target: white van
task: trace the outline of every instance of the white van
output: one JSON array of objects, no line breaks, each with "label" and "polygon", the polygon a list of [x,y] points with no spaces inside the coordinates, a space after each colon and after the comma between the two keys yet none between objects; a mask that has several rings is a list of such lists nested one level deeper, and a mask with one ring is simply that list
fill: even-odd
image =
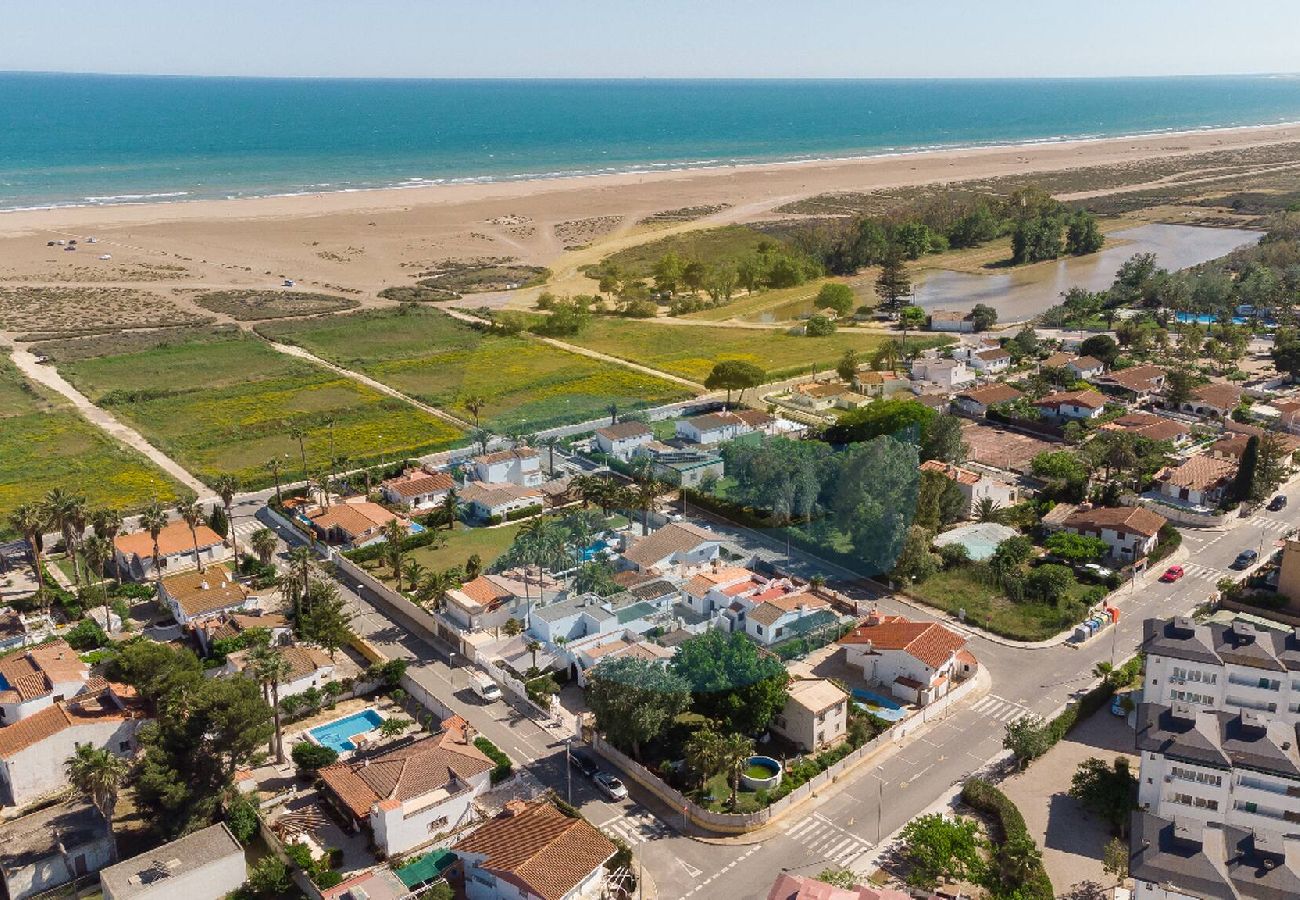
[{"label": "white van", "polygon": [[488,674],[481,672],[471,673],[470,684],[475,693],[484,701],[489,703],[500,699],[502,695],[499,687]]}]

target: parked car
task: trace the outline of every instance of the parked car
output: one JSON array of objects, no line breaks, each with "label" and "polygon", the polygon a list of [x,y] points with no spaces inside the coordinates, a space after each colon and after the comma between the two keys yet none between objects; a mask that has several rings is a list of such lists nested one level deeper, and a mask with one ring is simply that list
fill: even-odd
[{"label": "parked car", "polygon": [[1175,582],[1183,577],[1185,573],[1183,567],[1176,565],[1172,565],[1160,577],[1160,582],[1171,583]]},{"label": "parked car", "polygon": [[1237,570],[1244,570],[1254,563],[1258,558],[1258,552],[1254,550],[1243,550],[1236,558],[1230,567]]},{"label": "parked car", "polygon": [[570,749],[569,754],[569,765],[590,779],[599,773],[598,765],[595,757],[587,751],[582,749]]},{"label": "parked car", "polygon": [[1279,494],[1272,498],[1267,507],[1268,511],[1279,511],[1285,508],[1288,502],[1288,498],[1284,495]]},{"label": "parked car", "polygon": [[626,787],[617,777],[605,772],[597,772],[593,777],[594,782],[601,791],[611,800],[619,800],[626,799],[628,795]]},{"label": "parked car", "polygon": [[1098,582],[1105,582],[1112,578],[1115,574],[1114,570],[1096,563],[1088,563],[1078,567],[1077,571],[1082,575]]},{"label": "parked car", "polygon": [[488,674],[481,672],[476,672],[471,674],[470,685],[474,691],[484,702],[491,703],[501,698],[501,692],[499,687]]}]

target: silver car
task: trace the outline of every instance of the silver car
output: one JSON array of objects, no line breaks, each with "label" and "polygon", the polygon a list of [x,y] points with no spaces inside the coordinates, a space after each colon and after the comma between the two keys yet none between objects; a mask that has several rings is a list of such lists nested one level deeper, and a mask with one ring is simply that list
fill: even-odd
[{"label": "silver car", "polygon": [[622,800],[627,798],[628,794],[626,787],[620,779],[606,772],[598,772],[593,776],[593,780],[599,789],[611,800]]}]

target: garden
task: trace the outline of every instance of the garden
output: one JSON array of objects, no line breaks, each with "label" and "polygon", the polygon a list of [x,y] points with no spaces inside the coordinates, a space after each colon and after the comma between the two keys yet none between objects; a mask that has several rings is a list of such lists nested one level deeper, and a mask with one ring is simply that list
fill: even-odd
[{"label": "garden", "polygon": [[319,471],[342,459],[353,466],[430,453],[464,443],[465,434],[446,422],[348,379],[272,350],[259,340],[233,331],[201,330],[180,333],[160,332],[154,343],[135,335],[125,351],[102,356],[72,340],[46,346],[58,369],[95,403],[134,425],[153,443],[209,484],[222,474],[236,475],[245,489],[266,487],[275,481],[267,462],[279,459],[286,480],[302,479],[302,470]]}]

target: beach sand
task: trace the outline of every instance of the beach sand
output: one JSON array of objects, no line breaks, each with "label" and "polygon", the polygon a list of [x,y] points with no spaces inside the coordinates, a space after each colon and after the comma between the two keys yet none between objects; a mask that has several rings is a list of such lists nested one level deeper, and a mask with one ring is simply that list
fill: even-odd
[{"label": "beach sand", "polygon": [[[418,273],[440,260],[505,256],[553,269],[553,291],[591,290],[592,284],[576,271],[617,249],[680,230],[773,218],[775,209],[798,199],[834,192],[856,192],[1100,166],[1123,166],[1158,158],[1300,141],[1300,125],[906,154],[843,160],[510,182],[466,184],[286,197],[26,211],[0,214],[0,287],[30,284],[132,287],[185,306],[190,290],[278,287],[284,278],[294,278],[302,289],[346,292],[366,305],[388,305],[374,295],[387,286],[411,284]],[[700,219],[651,228],[638,224],[648,215],[687,207],[720,207]],[[507,296],[471,295],[462,304],[526,302],[535,291]],[[75,253],[45,246],[48,240],[77,237],[84,241]],[[564,249],[593,239],[584,249]]]}]

